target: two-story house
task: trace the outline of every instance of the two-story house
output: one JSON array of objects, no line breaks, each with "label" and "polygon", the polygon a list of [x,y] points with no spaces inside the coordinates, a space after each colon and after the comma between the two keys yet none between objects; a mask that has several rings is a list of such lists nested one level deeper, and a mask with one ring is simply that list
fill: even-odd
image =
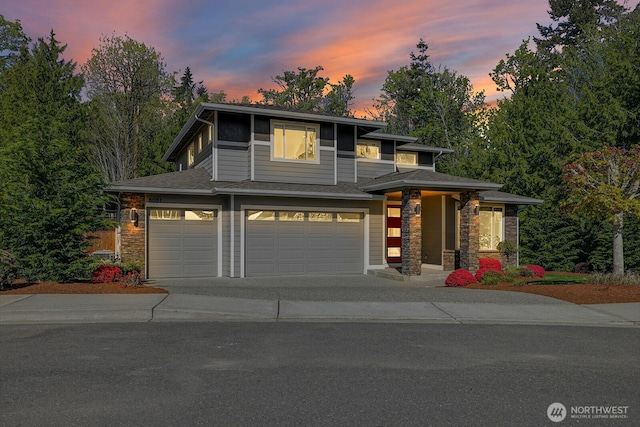
[{"label": "two-story house", "polygon": [[436,160],[450,150],[418,144],[414,138],[380,133],[386,124],[382,122],[242,105],[203,103],[197,107],[164,156],[164,160],[176,163],[176,172],[113,183],[108,190],[119,195],[121,225],[118,248],[121,259],[144,261],[147,278],[292,275],[363,274],[370,270],[398,266],[404,275],[419,275],[423,265],[445,271],[460,267],[476,270],[480,256],[500,256],[495,247],[502,240],[518,240],[518,205],[541,204],[540,200],[517,196],[497,191],[502,185],[443,174],[436,171]]}]

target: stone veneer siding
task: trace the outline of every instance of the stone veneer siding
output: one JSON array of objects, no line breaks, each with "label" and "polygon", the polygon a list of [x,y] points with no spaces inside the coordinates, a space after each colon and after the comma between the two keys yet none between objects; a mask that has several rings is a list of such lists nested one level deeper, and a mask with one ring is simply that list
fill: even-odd
[{"label": "stone veneer siding", "polygon": [[479,266],[479,196],[478,192],[472,191],[461,193],[460,197],[460,267],[475,273]]},{"label": "stone veneer siding", "polygon": [[402,262],[402,274],[412,276],[421,275],[422,255],[422,236],[421,217],[416,214],[416,206],[421,203],[421,190],[404,189],[402,193],[402,234],[402,246],[401,250]]},{"label": "stone veneer siding", "polygon": [[[121,259],[123,263],[130,261],[140,262],[143,266],[143,271],[141,272],[142,276],[146,270],[145,255],[145,231],[146,227],[145,198],[144,194],[125,193],[120,195],[120,215],[121,235],[120,239],[121,247]],[[131,221],[131,208],[137,209],[139,219],[137,228]]]}]

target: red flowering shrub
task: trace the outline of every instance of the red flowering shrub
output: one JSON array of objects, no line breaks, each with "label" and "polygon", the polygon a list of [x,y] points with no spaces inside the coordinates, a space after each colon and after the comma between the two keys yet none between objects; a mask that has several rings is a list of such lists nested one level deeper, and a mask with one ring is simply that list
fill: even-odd
[{"label": "red flowering shrub", "polygon": [[109,283],[114,282],[118,280],[122,277],[123,272],[119,267],[111,265],[100,265],[92,274],[92,283]]},{"label": "red flowering shrub", "polygon": [[449,274],[445,281],[445,285],[452,287],[457,287],[466,286],[472,283],[477,282],[476,278],[472,273],[467,270],[463,269],[458,269]]},{"label": "red flowering shrub", "polygon": [[502,271],[502,266],[500,261],[496,259],[490,258],[480,258],[479,261],[479,265],[480,269],[488,269],[498,271]]},{"label": "red flowering shrub", "polygon": [[544,278],[545,274],[545,272],[544,268],[538,265],[527,265],[526,268],[532,271],[535,276],[542,278]]}]

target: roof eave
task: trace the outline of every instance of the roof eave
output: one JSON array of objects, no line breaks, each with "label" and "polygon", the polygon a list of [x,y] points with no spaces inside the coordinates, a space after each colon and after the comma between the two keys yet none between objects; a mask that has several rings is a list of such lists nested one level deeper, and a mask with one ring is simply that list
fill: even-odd
[{"label": "roof eave", "polygon": [[214,193],[222,195],[236,195],[259,196],[272,196],[285,197],[308,198],[321,198],[330,199],[353,200],[375,200],[381,198],[374,195],[366,193],[359,194],[345,193],[306,192],[300,191],[288,191],[274,190],[226,188],[222,187],[223,188],[216,188]]},{"label": "roof eave", "polygon": [[501,188],[503,184],[483,183],[466,183],[444,182],[422,181],[402,180],[384,183],[374,184],[361,187],[362,191],[380,191],[385,190],[389,191],[398,190],[404,188],[419,188],[457,190],[476,190],[480,191],[485,190],[497,190]]},{"label": "roof eave", "polygon": [[209,196],[213,194],[213,190],[195,189],[183,189],[169,188],[147,187],[123,186],[112,186],[105,188],[105,191],[111,193],[133,193],[156,194],[165,194],[188,195],[204,195]]}]

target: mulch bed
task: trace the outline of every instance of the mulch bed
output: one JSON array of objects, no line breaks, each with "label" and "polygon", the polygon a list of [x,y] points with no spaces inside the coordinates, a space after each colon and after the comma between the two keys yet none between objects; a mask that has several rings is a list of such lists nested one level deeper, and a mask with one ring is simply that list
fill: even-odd
[{"label": "mulch bed", "polygon": [[630,285],[616,285],[574,284],[550,285],[521,284],[513,283],[500,283],[496,285],[489,286],[479,283],[475,283],[464,287],[470,289],[495,290],[521,292],[546,296],[578,304],[600,304],[613,303],[640,302],[640,286]]},{"label": "mulch bed", "polygon": [[98,283],[98,284],[82,282],[66,283],[48,282],[28,283],[19,280],[14,283],[12,289],[4,290],[0,290],[0,295],[23,294],[138,294],[161,293],[168,293],[166,290],[149,286],[139,286],[125,287],[118,283]]}]

